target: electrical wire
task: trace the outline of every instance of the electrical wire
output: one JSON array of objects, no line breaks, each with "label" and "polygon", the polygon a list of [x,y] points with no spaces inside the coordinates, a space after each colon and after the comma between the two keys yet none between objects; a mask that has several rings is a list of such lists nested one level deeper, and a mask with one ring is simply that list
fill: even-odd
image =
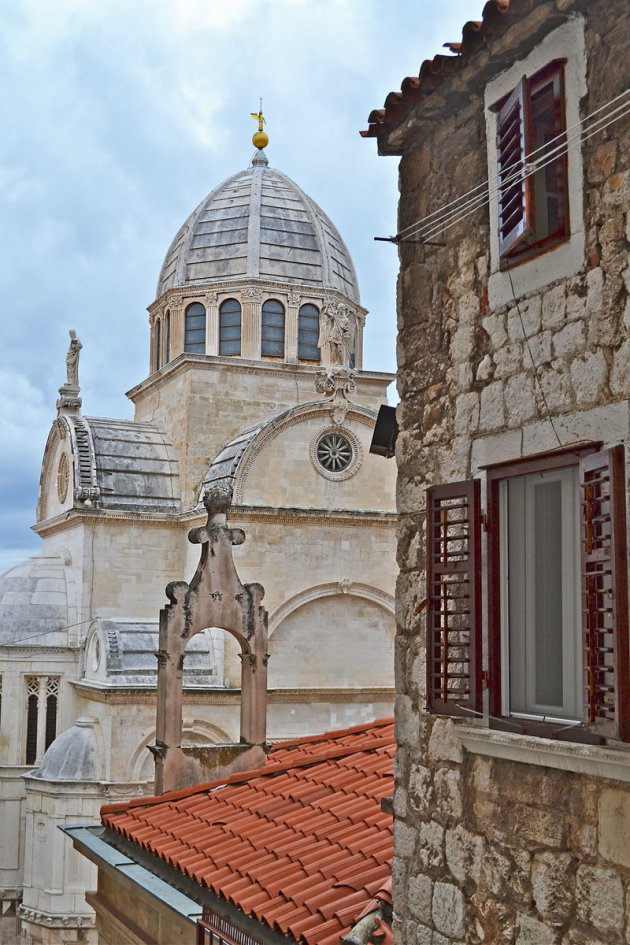
[{"label": "electrical wire", "polygon": [[[566,131],[529,154],[522,165],[515,171],[502,177],[500,174],[484,182],[460,197],[400,231],[393,239],[394,242],[404,242],[417,235],[421,237],[420,242],[428,241],[434,236],[445,231],[477,210],[486,206],[492,197],[499,193],[513,182],[525,179],[576,148],[580,144],[630,113],[630,102],[625,102],[587,126],[583,123],[576,124],[571,128],[582,127],[582,131],[578,134],[568,137]],[[609,107],[621,98],[630,95],[630,89],[598,110]],[[564,142],[549,151],[549,146],[561,138]],[[547,152],[532,162],[531,158],[541,151]],[[467,201],[466,197],[482,190]],[[597,113],[593,112],[584,122]]]},{"label": "electrical wire", "polygon": [[[526,179],[575,149],[582,143],[626,115],[630,114],[630,105],[619,115],[609,121],[600,128],[593,129],[586,129],[584,134],[571,138],[568,146],[558,153],[551,156],[548,160],[541,162],[536,162],[532,167],[527,160],[525,166],[520,168],[511,175],[506,177],[499,186],[490,191],[485,191],[463,208],[446,215],[444,222],[437,222],[426,229],[420,231],[421,242],[430,240],[435,236],[449,229],[469,216],[477,210],[482,208],[489,204],[490,200],[513,182]],[[406,237],[396,241],[405,243]]]},{"label": "electrical wire", "polygon": [[[444,206],[402,229],[396,236],[401,237],[411,230],[415,231],[420,226],[476,192],[500,180],[500,173],[487,179],[462,195],[446,204]],[[577,128],[582,127],[596,115],[630,94],[630,89],[626,89],[608,102],[593,111],[583,119],[568,127],[552,139],[530,153],[528,159],[539,153],[555,142],[563,140],[572,131]],[[620,109],[614,109],[610,114],[600,119],[595,123],[603,121]],[[625,108],[624,104],[618,108]]]}]

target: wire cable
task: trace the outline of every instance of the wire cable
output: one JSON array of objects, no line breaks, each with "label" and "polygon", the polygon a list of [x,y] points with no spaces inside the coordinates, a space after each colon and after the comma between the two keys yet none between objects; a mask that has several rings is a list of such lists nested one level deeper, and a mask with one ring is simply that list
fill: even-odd
[{"label": "wire cable", "polygon": [[[483,209],[500,190],[512,181],[527,178],[576,148],[582,143],[626,115],[630,113],[630,106],[618,116],[602,127],[594,130],[586,129],[589,133],[571,139],[572,143],[560,154],[555,155],[545,162],[536,164],[532,167],[525,166],[525,170],[520,170],[511,177],[506,179],[504,184],[490,192],[486,191],[477,198],[473,205],[456,213],[454,212],[443,222],[438,222],[422,232],[418,243],[428,242],[437,235],[446,231],[478,210]],[[401,238],[395,237],[393,241],[402,243],[407,241],[408,237]]]},{"label": "wire cable", "polygon": [[[478,185],[463,195],[401,230],[394,239],[395,242],[403,242],[416,235],[428,239],[486,205],[492,197],[513,182],[530,176],[575,148],[577,144],[604,130],[612,124],[630,113],[630,101],[625,101],[600,118],[585,124],[596,114],[616,103],[621,99],[630,96],[630,88],[585,118],[526,156],[524,164],[510,174],[501,176],[500,173]],[[578,127],[582,129],[578,134],[567,136],[568,132]],[[549,147],[559,140],[562,141],[553,148]],[[541,151],[545,152],[542,156],[536,157]]]}]

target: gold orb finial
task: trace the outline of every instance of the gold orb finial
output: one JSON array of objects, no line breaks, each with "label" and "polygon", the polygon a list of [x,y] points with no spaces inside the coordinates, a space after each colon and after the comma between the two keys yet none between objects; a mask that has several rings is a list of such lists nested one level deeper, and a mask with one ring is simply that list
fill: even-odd
[{"label": "gold orb finial", "polygon": [[266,122],[263,116],[262,105],[262,99],[260,99],[260,107],[258,113],[251,113],[251,117],[258,121],[258,131],[252,136],[252,142],[257,149],[260,150],[264,149],[267,145],[269,141],[269,137],[263,130],[263,126]]}]

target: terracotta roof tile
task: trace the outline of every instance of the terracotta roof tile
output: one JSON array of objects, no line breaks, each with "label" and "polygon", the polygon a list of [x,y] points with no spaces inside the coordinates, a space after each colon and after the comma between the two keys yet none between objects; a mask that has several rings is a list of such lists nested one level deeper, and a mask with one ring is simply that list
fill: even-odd
[{"label": "terracotta roof tile", "polygon": [[402,80],[400,92],[390,92],[385,99],[384,108],[373,110],[368,117],[368,129],[360,132],[362,137],[385,137],[391,129],[406,118],[411,108],[425,99],[441,86],[446,79],[466,66],[472,56],[484,46],[488,37],[502,32],[518,17],[529,11],[533,4],[533,0],[489,0],[484,5],[480,21],[469,21],[463,25],[461,42],[448,42],[443,45],[455,55],[437,55],[431,60],[426,60],[422,63],[417,77],[407,77]]},{"label": "terracotta roof tile", "polygon": [[375,894],[390,878],[393,849],[392,818],[380,810],[380,798],[393,792],[392,762],[395,744],[392,719],[274,746],[264,768],[189,789],[102,808],[102,823],[189,876],[261,922],[308,945],[339,943]]}]

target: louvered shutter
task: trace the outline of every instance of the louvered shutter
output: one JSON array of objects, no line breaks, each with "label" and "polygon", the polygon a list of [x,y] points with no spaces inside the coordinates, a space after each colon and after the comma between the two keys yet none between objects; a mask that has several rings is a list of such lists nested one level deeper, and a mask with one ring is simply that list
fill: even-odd
[{"label": "louvered shutter", "polygon": [[427,491],[427,541],[428,621],[427,644],[428,707],[436,712],[451,715],[466,714],[466,709],[481,710],[481,591],[480,540],[481,536],[480,485],[478,480],[467,481],[432,487]]},{"label": "louvered shutter", "polygon": [[580,461],[581,511],[584,719],[589,728],[605,736],[630,740],[629,688],[628,611],[624,450],[621,445],[612,449],[588,455]]},{"label": "louvered shutter", "polygon": [[506,255],[531,232],[533,223],[532,219],[533,203],[531,195],[531,178],[525,178],[525,158],[528,150],[529,132],[529,120],[527,79],[523,78],[499,110],[497,117],[497,144],[499,223],[499,248],[500,256]]}]

